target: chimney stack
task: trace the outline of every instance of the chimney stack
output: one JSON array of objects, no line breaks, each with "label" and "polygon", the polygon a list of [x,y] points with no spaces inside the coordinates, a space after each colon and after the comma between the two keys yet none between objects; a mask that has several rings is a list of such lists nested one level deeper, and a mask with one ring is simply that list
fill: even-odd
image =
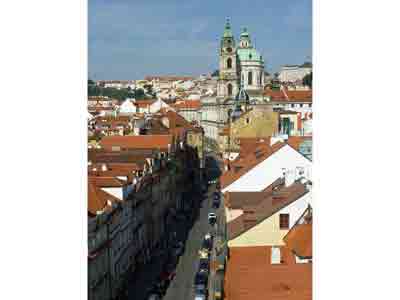
[{"label": "chimney stack", "polygon": [[287,187],[291,185],[295,182],[296,174],[295,170],[287,170],[285,173],[285,187]]}]

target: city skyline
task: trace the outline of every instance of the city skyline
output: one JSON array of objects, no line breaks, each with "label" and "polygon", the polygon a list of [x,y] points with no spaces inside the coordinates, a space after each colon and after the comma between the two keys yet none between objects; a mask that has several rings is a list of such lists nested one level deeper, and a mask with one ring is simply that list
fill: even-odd
[{"label": "city skyline", "polygon": [[278,3],[255,0],[250,5],[243,1],[230,5],[229,1],[222,0],[217,3],[208,0],[203,2],[189,1],[182,3],[175,1],[153,1],[149,3],[142,1],[114,1],[110,3],[103,0],[90,0],[89,5],[89,77],[96,80],[105,79],[125,80],[142,78],[147,75],[198,75],[211,72],[218,68],[218,49],[226,18],[230,18],[236,41],[242,28],[247,27],[254,45],[265,59],[265,70],[270,73],[275,73],[283,64],[300,64],[310,59],[312,52],[311,0],[293,0]]}]

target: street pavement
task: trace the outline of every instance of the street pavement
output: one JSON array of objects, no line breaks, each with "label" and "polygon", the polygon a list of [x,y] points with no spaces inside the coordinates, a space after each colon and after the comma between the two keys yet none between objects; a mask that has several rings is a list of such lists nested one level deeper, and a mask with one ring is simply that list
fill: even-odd
[{"label": "street pavement", "polygon": [[202,202],[202,206],[200,209],[199,216],[190,232],[187,240],[184,254],[180,258],[176,271],[176,276],[170,285],[163,299],[164,300],[189,300],[194,299],[194,280],[198,265],[198,253],[201,247],[201,244],[204,237],[211,229],[211,227],[208,222],[208,213],[211,208],[211,201],[210,201],[212,194],[211,189],[209,189],[209,196]]},{"label": "street pavement", "polygon": [[[220,207],[217,209],[212,208],[212,201],[213,193],[216,189],[215,184],[209,186],[206,199],[202,203],[198,218],[189,234],[186,244],[185,252],[181,257],[176,270],[177,275],[168,289],[166,294],[163,298],[163,300],[194,300],[194,279],[197,271],[199,259],[198,253],[201,247],[204,236],[209,232],[224,232],[225,224],[223,209],[222,196]],[[220,173],[220,161],[212,157],[208,172],[211,176],[211,180],[216,179]],[[209,300],[213,300],[215,283],[214,278],[215,270],[210,267],[209,286]],[[208,224],[208,212],[215,212],[217,216],[217,220],[218,224],[213,227]],[[211,259],[215,261],[216,257],[215,248],[215,242],[212,251]],[[211,263],[211,265],[215,265],[215,263]]]}]

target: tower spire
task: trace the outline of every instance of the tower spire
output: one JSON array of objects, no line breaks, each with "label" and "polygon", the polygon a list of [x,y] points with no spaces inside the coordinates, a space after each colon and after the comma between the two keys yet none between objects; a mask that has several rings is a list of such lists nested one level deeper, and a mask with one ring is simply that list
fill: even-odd
[{"label": "tower spire", "polygon": [[231,37],[229,38],[233,37],[233,34],[231,30],[230,18],[228,17],[227,16],[226,21],[224,31],[223,37]]}]

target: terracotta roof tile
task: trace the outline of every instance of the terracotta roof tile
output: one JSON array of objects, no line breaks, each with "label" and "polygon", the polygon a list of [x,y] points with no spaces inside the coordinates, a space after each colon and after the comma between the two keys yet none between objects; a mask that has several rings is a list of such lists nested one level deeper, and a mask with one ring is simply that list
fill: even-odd
[{"label": "terracotta roof tile", "polygon": [[300,264],[296,264],[290,250],[284,247],[280,248],[281,252],[281,256],[284,260],[284,264],[274,265],[270,264],[271,254],[271,247],[267,246],[260,246],[256,247],[236,247],[230,248],[230,257],[227,264],[224,288],[226,296],[225,300],[252,300],[256,299],[289,300],[312,300],[312,263]]},{"label": "terracotta roof tile", "polygon": [[289,249],[298,256],[302,258],[312,258],[312,223],[307,224],[300,224],[293,227],[284,238],[284,240]]},{"label": "terracotta roof tile", "polygon": [[119,147],[123,149],[157,149],[168,150],[168,144],[172,145],[172,135],[139,135],[137,136],[106,136],[101,139],[100,143],[103,148],[107,149],[112,150],[112,147]]},{"label": "terracotta roof tile", "polygon": [[146,108],[153,104],[153,103],[157,101],[158,100],[153,99],[149,100],[136,100],[133,104],[138,107],[141,108]]},{"label": "terracotta roof tile", "polygon": [[99,211],[109,210],[111,208],[109,205],[109,200],[112,204],[112,202],[117,202],[122,200],[104,191],[96,185],[96,184],[89,181],[88,184],[88,214],[94,216]]},{"label": "terracotta roof tile", "polygon": [[301,143],[307,140],[312,140],[312,136],[289,136],[287,142],[290,146],[298,151],[299,151],[299,147]]},{"label": "terracotta roof tile", "polygon": [[95,176],[91,176],[88,178],[88,182],[93,184],[98,187],[122,187],[128,184],[129,183],[125,180],[120,179],[115,177]]},{"label": "terracotta roof tile", "polygon": [[264,91],[264,96],[269,96],[271,99],[271,101],[280,102],[285,102],[289,103],[296,102],[308,102],[306,103],[312,102],[312,90],[303,91],[297,90],[290,91],[288,90],[283,91],[281,90],[275,90],[267,89],[265,90]]},{"label": "terracotta roof tile", "polygon": [[174,108],[179,109],[200,109],[201,105],[201,104],[200,100],[178,100],[172,105],[170,105]]}]

